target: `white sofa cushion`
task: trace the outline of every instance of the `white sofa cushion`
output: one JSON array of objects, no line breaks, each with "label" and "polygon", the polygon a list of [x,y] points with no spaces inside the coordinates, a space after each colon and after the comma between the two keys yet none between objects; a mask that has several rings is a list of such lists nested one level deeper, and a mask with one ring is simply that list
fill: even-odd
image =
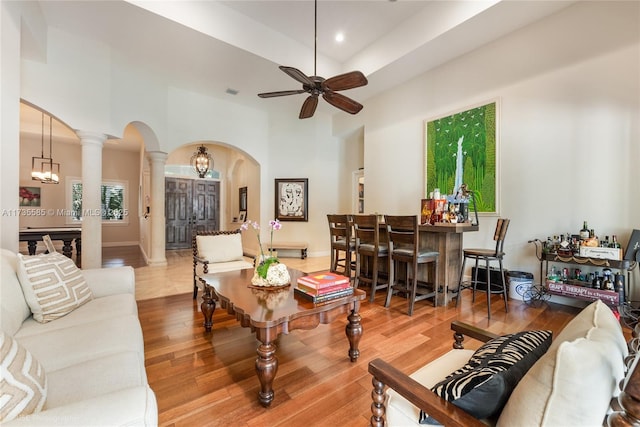
[{"label": "white sofa cushion", "polygon": [[224,234],[208,236],[206,235],[200,235],[196,236],[196,243],[198,251],[198,255],[211,263],[216,263],[232,261],[243,261],[243,253],[241,237],[240,233],[233,234]]},{"label": "white sofa cushion", "polygon": [[13,419],[40,411],[44,406],[47,396],[47,378],[43,368],[36,358],[15,340],[4,332],[0,332],[0,422],[4,423]]},{"label": "white sofa cushion", "polygon": [[128,315],[137,315],[137,306],[135,298],[132,294],[117,294],[99,298],[95,298],[67,315],[52,322],[42,323],[36,321],[32,318],[25,320],[20,329],[15,336],[20,339],[30,336],[40,334],[45,334],[55,330],[66,329],[75,326],[100,321],[104,322],[110,319]]},{"label": "white sofa cushion", "polygon": [[2,426],[5,427],[31,427],[35,426],[60,427],[76,427],[135,426],[158,426],[158,411],[155,396],[152,390],[147,386],[139,386],[101,395],[93,398],[54,408],[17,419]]},{"label": "white sofa cushion", "polygon": [[498,420],[497,426],[586,426],[601,425],[609,408],[611,398],[617,393],[620,381],[624,378],[624,358],[627,354],[626,345],[623,349],[620,345],[624,338],[620,325],[611,311],[603,302],[596,301],[584,309],[563,329],[547,352],[529,371],[519,383],[506,404]]},{"label": "white sofa cushion", "polygon": [[18,253],[18,277],[28,304],[33,314],[34,319],[43,323],[57,319],[69,313],[92,299],[92,294],[81,272],[70,258],[58,253],[53,253],[26,257]]},{"label": "white sofa cushion", "polygon": [[146,373],[143,366],[139,362],[138,354],[134,352],[121,352],[110,355],[85,361],[68,367],[53,371],[47,371],[47,376],[49,387],[49,391],[44,409],[47,410],[123,389],[146,385]]},{"label": "white sofa cushion", "polygon": [[121,352],[133,351],[138,353],[141,365],[144,365],[144,353],[142,332],[137,315],[124,315],[107,321],[96,321],[56,330],[52,330],[42,334],[36,334],[23,337],[18,333],[15,338],[36,357],[47,371],[53,371],[98,358]]},{"label": "white sofa cushion", "polygon": [[16,254],[6,249],[1,249],[0,270],[0,323],[3,331],[10,335],[14,335],[18,331],[25,320],[31,316],[31,312],[25,299],[23,291],[17,276],[17,258]]}]

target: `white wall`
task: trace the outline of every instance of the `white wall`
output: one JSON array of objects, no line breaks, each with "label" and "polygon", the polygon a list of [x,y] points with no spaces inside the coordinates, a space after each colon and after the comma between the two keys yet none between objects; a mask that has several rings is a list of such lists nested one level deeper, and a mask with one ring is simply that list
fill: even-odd
[{"label": "white wall", "polygon": [[[499,175],[500,215],[512,219],[506,243],[506,264],[508,268],[538,273],[539,266],[529,239],[579,230],[584,219],[601,235],[617,234],[624,245],[633,228],[640,229],[640,199],[635,194],[640,178],[638,163],[640,159],[640,4],[636,2],[581,2],[552,16],[446,64],[367,102],[359,118],[365,129],[366,211],[384,213],[419,213],[419,200],[424,196],[424,121],[468,106],[498,98],[501,112],[499,118]],[[465,234],[465,246],[490,246],[496,218],[482,216],[480,232]],[[354,122],[341,124],[337,115],[336,130],[341,131]]]}]

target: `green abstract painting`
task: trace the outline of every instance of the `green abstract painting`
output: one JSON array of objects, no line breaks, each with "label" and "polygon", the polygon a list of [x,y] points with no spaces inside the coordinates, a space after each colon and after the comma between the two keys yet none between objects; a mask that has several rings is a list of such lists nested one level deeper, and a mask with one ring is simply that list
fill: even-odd
[{"label": "green abstract painting", "polygon": [[439,188],[441,194],[455,194],[463,182],[475,193],[478,212],[497,214],[497,101],[442,117],[427,121],[425,133],[425,186],[426,198],[434,189]]}]

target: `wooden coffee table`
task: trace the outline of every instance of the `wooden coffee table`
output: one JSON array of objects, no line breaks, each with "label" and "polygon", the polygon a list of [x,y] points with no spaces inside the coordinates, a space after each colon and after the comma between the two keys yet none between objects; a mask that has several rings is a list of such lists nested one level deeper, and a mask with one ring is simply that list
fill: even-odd
[{"label": "wooden coffee table", "polygon": [[258,400],[263,406],[268,407],[274,399],[274,392],[272,386],[278,367],[278,361],[274,342],[280,334],[288,334],[291,330],[301,329],[310,330],[321,324],[327,324],[333,321],[341,314],[347,314],[346,334],[349,342],[348,355],[353,363],[359,358],[358,345],[363,332],[359,312],[360,303],[366,296],[365,291],[356,289],[353,295],[320,304],[315,304],[295,295],[293,290],[298,277],[306,273],[290,269],[292,286],[273,290],[252,287],[250,280],[254,273],[252,268],[230,272],[207,274],[199,277],[204,289],[201,307],[204,317],[204,326],[206,331],[212,331],[212,316],[218,300],[222,308],[226,308],[229,314],[233,314],[243,327],[249,327],[255,332],[260,344],[257,349],[256,372],[261,385]]}]

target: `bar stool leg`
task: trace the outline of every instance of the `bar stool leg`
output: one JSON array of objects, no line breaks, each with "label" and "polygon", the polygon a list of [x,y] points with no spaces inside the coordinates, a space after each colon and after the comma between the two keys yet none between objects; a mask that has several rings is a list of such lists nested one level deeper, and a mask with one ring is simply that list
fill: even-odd
[{"label": "bar stool leg", "polygon": [[[466,256],[463,256],[463,260],[460,272],[459,279],[457,294],[456,299],[456,307],[458,307],[460,301],[461,295],[461,293],[463,289],[463,278],[464,276],[465,266],[467,258]],[[436,264],[437,266],[437,262],[436,260]]]},{"label": "bar stool leg", "polygon": [[393,260],[390,255],[389,270],[389,284],[387,290],[387,294],[384,307],[389,307],[391,299],[393,293],[393,289],[396,284],[395,269],[395,263],[398,261]]},{"label": "bar stool leg", "polygon": [[[489,265],[489,261],[490,260],[486,259],[486,268],[487,280],[486,278],[487,284],[487,302],[488,318],[490,321],[491,315],[491,286],[490,288],[491,282]],[[477,269],[476,272],[477,274]]]},{"label": "bar stool leg", "polygon": [[500,271],[500,275],[502,283],[503,290],[503,294],[505,305],[505,312],[508,312],[508,304],[507,297],[508,299],[507,286],[505,280],[502,260],[500,257],[499,261]]}]

